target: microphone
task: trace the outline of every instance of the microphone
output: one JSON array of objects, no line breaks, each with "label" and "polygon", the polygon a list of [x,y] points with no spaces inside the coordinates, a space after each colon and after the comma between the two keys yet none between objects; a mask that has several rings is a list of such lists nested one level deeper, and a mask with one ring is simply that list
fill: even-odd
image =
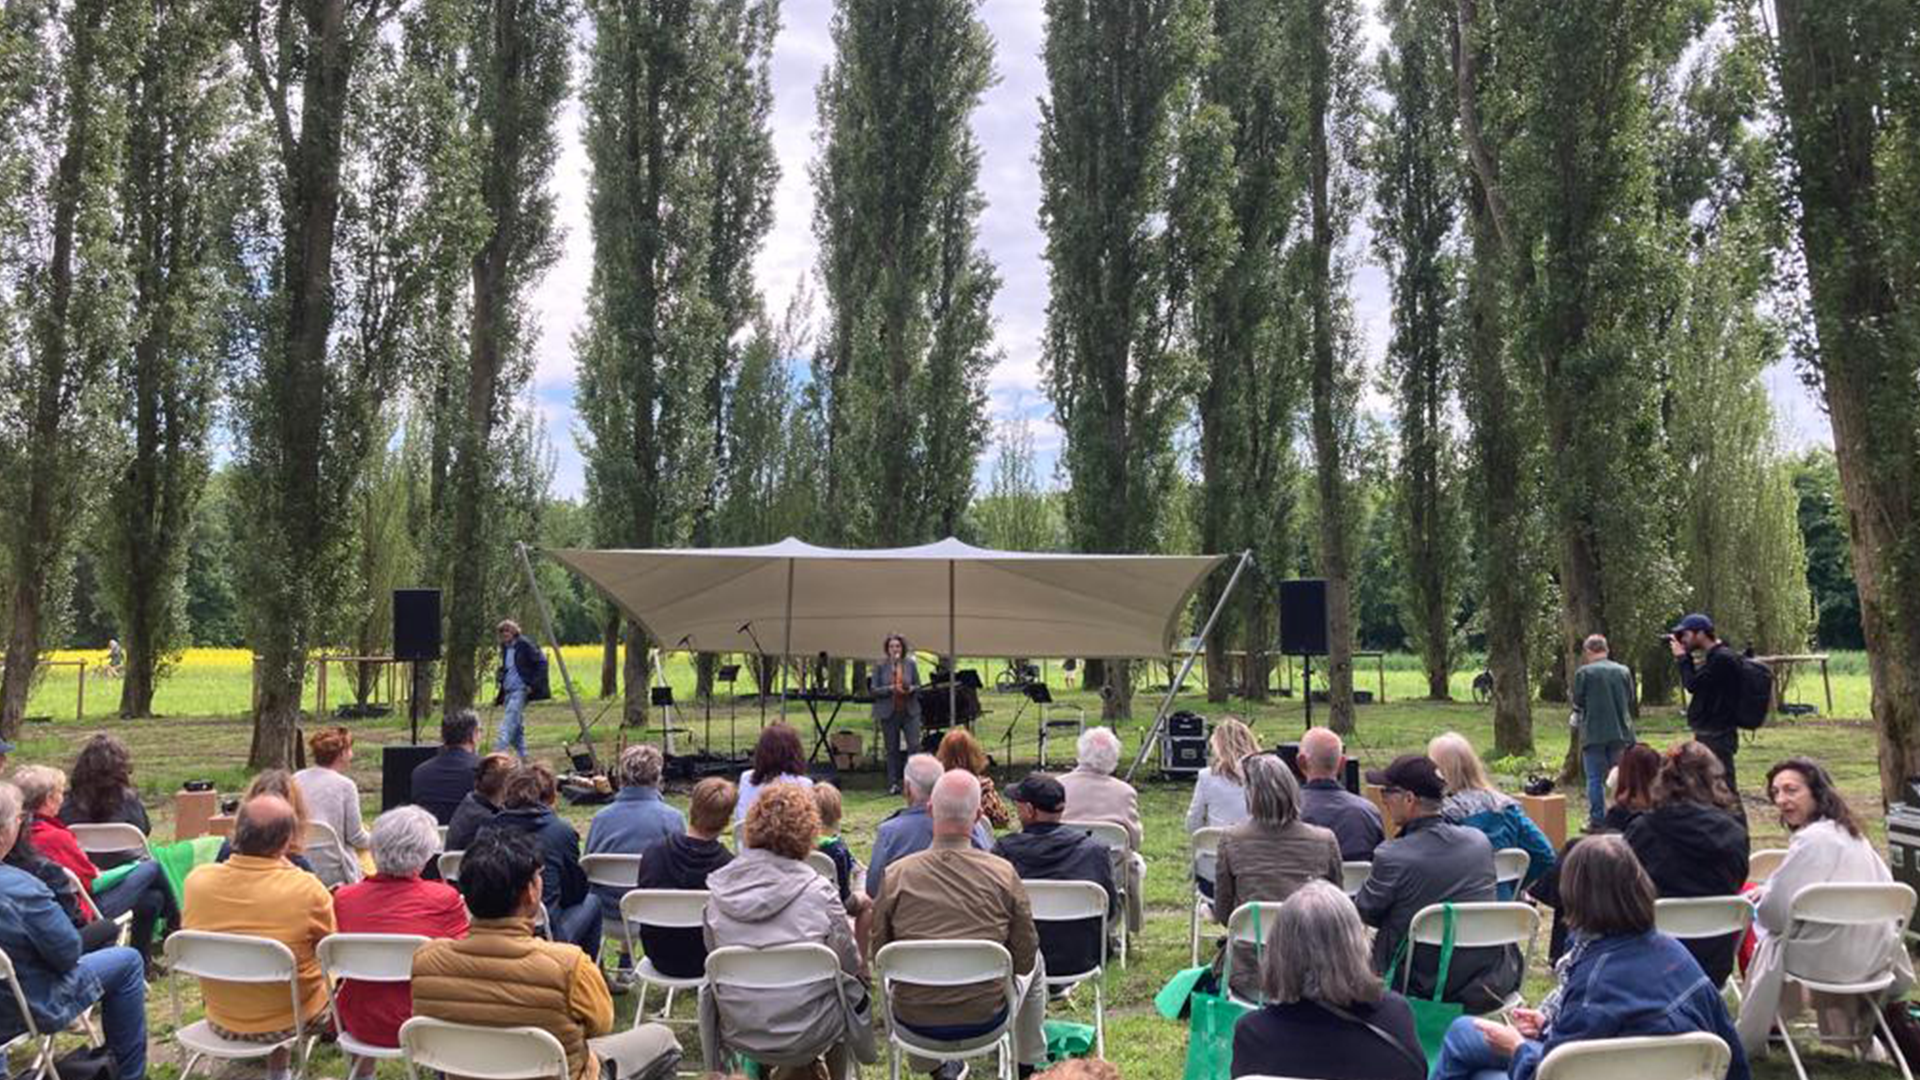
[{"label": "microphone", "polygon": [[691,634],[683,636],[677,644],[679,647],[684,648],[690,647]]},{"label": "microphone", "polygon": [[752,620],[749,620],[736,629],[736,633],[746,633],[750,627]]}]

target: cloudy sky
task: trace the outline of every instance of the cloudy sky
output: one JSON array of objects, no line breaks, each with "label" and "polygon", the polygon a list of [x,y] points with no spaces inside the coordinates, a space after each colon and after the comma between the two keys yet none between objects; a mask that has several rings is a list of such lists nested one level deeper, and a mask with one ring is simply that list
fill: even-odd
[{"label": "cloudy sky", "polygon": [[[997,82],[972,121],[985,158],[981,181],[988,203],[981,224],[981,240],[999,268],[1003,283],[994,307],[998,344],[1004,358],[992,376],[991,408],[997,420],[1022,415],[1032,420],[1042,475],[1050,475],[1059,440],[1038,377],[1039,348],[1047,294],[1044,242],[1038,227],[1039,183],[1035,164],[1039,100],[1044,93],[1042,5],[1034,0],[986,0],[982,12],[996,41]],[[775,225],[755,268],[769,311],[780,313],[814,262],[807,164],[813,153],[814,87],[831,57],[828,0],[786,0],[772,63],[774,139],[782,171],[776,197]],[[558,456],[557,494],[576,497],[583,487],[582,466],[574,435],[572,339],[582,322],[591,262],[585,203],[588,165],[579,137],[580,118],[576,101],[562,116],[564,150],[555,173],[560,223],[565,230],[564,255],[536,292],[532,305],[542,328],[534,393]],[[1790,445],[1831,441],[1823,415],[1784,365],[1767,376],[1780,416],[1783,440]],[[1388,336],[1386,283],[1378,267],[1364,264],[1354,277],[1354,302],[1368,357],[1378,357]]]}]

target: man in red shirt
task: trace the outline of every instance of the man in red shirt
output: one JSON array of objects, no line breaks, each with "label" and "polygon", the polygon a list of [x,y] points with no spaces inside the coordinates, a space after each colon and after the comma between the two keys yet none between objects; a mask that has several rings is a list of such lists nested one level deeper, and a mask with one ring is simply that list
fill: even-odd
[{"label": "man in red shirt", "polygon": [[[438,829],[433,815],[417,806],[402,806],[379,815],[370,833],[376,875],[337,891],[333,901],[340,933],[413,934],[436,938],[464,938],[468,930],[468,912],[458,891],[441,882],[421,879],[423,867],[440,852]],[[398,1047],[398,1027],[413,1014],[410,984],[343,981],[338,994],[339,1021],[354,1039],[382,1047]],[[374,1070],[374,1059],[356,1060],[354,1077],[370,1077]]]}]

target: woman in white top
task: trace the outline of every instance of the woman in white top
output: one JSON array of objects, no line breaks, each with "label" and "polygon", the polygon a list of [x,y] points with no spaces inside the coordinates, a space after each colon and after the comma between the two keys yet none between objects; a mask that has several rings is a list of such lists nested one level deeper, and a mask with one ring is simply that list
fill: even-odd
[{"label": "woman in white top", "polygon": [[320,879],[330,887],[359,882],[365,875],[365,863],[371,840],[363,823],[360,796],[356,783],[345,772],[353,758],[353,734],[344,726],[316,731],[309,739],[309,749],[315,764],[293,776],[307,803],[310,820],[331,826],[341,845],[309,844],[306,853]]},{"label": "woman in white top", "polygon": [[[1783,969],[1789,956],[1796,973],[1835,983],[1865,981],[1893,968],[1895,983],[1886,994],[1897,1000],[1914,982],[1911,964],[1891,925],[1812,926],[1790,937],[1792,900],[1806,886],[1825,883],[1890,883],[1890,870],[1864,836],[1858,821],[1824,768],[1807,758],[1789,758],[1774,765],[1768,774],[1768,792],[1791,838],[1785,859],[1761,889],[1755,920],[1763,937],[1749,967],[1747,986],[1736,1026],[1749,1055],[1763,1052],[1777,1011],[1788,1017],[1799,1009],[1799,1002],[1783,998]],[[1860,998],[1832,1000],[1816,993],[1814,1001],[1822,1034],[1841,1041],[1872,1030],[1873,1019]]]},{"label": "woman in white top", "polygon": [[[1235,717],[1226,716],[1216,724],[1210,738],[1210,765],[1198,774],[1186,819],[1186,825],[1190,833],[1209,827],[1225,828],[1240,824],[1249,819],[1245,777],[1241,764],[1246,757],[1261,751],[1247,724]],[[1213,881],[1213,857],[1203,854],[1194,868],[1204,894],[1211,896]]]},{"label": "woman in white top", "polygon": [[810,787],[813,781],[806,775],[807,765],[798,731],[785,723],[776,722],[763,730],[757,742],[752,758],[753,767],[740,775],[734,818],[737,833],[745,821],[748,812],[762,789],[770,784],[788,782]]}]

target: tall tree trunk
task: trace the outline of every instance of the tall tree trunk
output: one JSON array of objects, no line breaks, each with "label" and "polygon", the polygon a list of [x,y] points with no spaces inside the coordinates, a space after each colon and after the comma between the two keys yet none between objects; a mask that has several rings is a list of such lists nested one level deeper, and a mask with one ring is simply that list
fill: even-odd
[{"label": "tall tree trunk", "polygon": [[1885,215],[1912,208],[1912,195],[1890,197],[1881,184],[1883,142],[1893,121],[1886,97],[1897,76],[1892,42],[1912,43],[1916,21],[1910,7],[1898,4],[1836,5],[1801,0],[1776,0],[1779,76],[1800,212],[1798,231],[1807,264],[1822,380],[1847,509],[1850,543],[1867,648],[1883,799],[1904,799],[1907,777],[1920,775],[1920,603],[1920,538],[1916,538],[1916,514],[1920,514],[1920,381],[1914,376],[1920,341],[1894,282],[1901,275]]},{"label": "tall tree trunk", "polygon": [[619,650],[623,620],[618,610],[610,610],[603,627],[602,658],[600,673],[600,698],[607,699],[619,694],[620,656]]},{"label": "tall tree trunk", "polygon": [[648,722],[651,708],[649,695],[652,672],[650,647],[645,631],[638,623],[629,621],[625,623],[624,692],[622,724],[629,727],[644,727]]}]

